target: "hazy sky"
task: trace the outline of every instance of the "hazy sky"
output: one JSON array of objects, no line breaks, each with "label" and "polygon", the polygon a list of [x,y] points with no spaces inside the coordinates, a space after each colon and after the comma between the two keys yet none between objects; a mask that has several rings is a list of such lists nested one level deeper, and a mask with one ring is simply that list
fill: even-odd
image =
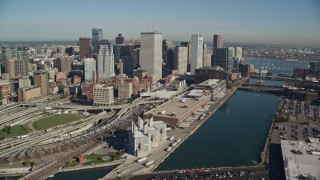
[{"label": "hazy sky", "polygon": [[0,0],[0,41],[33,40],[76,40],[80,37],[91,37],[91,29],[94,27],[103,28],[104,38],[113,40],[118,33],[122,33],[126,40],[133,38],[140,38],[140,32],[155,30],[162,32],[165,39],[190,41],[192,33],[202,33],[206,41],[212,41],[212,34],[223,34],[225,41],[233,42],[246,42],[296,44],[320,45],[320,0],[314,0],[112,0],[36,0]]}]

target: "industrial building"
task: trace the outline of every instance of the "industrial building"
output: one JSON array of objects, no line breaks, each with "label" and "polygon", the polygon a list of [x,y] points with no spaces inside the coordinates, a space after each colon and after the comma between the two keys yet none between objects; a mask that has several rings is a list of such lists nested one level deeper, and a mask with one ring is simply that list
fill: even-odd
[{"label": "industrial building", "polygon": [[139,117],[138,118],[137,123],[133,122],[132,123],[131,131],[129,133],[129,145],[133,154],[138,157],[145,157],[149,155],[152,148],[155,148],[165,141],[167,137],[166,132],[166,125],[167,124],[162,121],[158,121],[154,122],[152,116],[150,119],[144,120]]},{"label": "industrial building", "polygon": [[320,153],[318,149],[320,145],[319,139],[313,138],[309,138],[309,144],[304,141],[299,141],[281,140],[281,146],[285,175],[287,180],[300,179],[320,179],[320,160],[319,162]]},{"label": "industrial building", "polygon": [[19,88],[18,91],[18,102],[26,101],[34,99],[42,96],[41,93],[41,86],[35,86],[31,87],[27,87]]},{"label": "industrial building", "polygon": [[228,72],[224,71],[224,69],[218,66],[214,66],[216,67],[203,67],[195,70],[195,83],[199,84],[209,79],[227,79],[228,75]]},{"label": "industrial building", "polygon": [[144,114],[144,118],[147,119],[153,117],[154,121],[163,121],[174,126],[175,126],[182,122],[188,117],[197,111],[211,99],[211,95],[209,91],[207,90],[199,90],[194,89],[194,90],[188,92],[161,105],[156,108],[149,111]]},{"label": "industrial building", "polygon": [[196,89],[202,89],[209,90],[212,96],[213,101],[216,97],[220,97],[224,96],[224,95],[226,91],[226,80],[214,79],[208,79],[208,80],[201,83],[196,86]]}]

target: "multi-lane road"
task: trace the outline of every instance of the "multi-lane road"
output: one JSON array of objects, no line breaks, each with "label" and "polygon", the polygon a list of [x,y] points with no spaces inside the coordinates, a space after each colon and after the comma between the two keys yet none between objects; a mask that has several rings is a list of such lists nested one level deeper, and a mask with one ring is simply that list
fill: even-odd
[{"label": "multi-lane road", "polygon": [[[96,122],[110,117],[106,116],[106,112],[104,112],[94,116],[92,116],[82,120],[84,122],[70,125],[67,125],[66,127],[54,129],[46,133],[44,132],[40,132],[29,134],[29,136],[22,138],[12,139],[11,141],[7,142],[1,142],[0,147],[0,158],[8,157],[9,156],[18,153],[23,150],[34,145],[39,144],[46,141],[57,137],[61,137],[61,136],[66,138],[70,137],[71,138],[69,134],[73,132]],[[80,130],[78,136],[81,132],[81,136],[83,133]],[[78,134],[74,134],[73,137],[74,137]]]}]

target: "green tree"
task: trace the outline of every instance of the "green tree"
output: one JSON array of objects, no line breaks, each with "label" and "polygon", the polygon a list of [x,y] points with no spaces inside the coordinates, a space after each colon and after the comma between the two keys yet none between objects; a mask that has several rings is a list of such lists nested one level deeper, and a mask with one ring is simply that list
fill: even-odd
[{"label": "green tree", "polygon": [[64,91],[64,87],[66,86],[63,85],[59,85],[58,88],[58,93],[63,93]]},{"label": "green tree", "polygon": [[28,167],[30,166],[30,161],[28,160],[27,159],[24,163],[25,166]]},{"label": "green tree", "polygon": [[12,127],[10,125],[7,130],[8,135],[9,134],[12,134]]},{"label": "green tree", "polygon": [[77,93],[76,93],[72,95],[71,99],[73,100],[77,98]]},{"label": "green tree", "polygon": [[29,59],[29,63],[34,64],[35,63],[33,59]]},{"label": "green tree", "polygon": [[233,83],[231,82],[229,82],[226,84],[226,88],[231,89],[233,87]]}]

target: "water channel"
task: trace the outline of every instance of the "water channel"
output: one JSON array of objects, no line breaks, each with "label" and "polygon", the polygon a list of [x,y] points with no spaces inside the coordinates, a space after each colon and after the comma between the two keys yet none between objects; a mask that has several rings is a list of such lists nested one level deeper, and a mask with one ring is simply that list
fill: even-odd
[{"label": "water channel", "polygon": [[271,94],[265,94],[241,91],[237,91],[232,97],[209,118],[197,132],[193,135],[175,152],[162,164],[156,170],[183,169],[205,167],[221,167],[230,166],[253,165],[260,162],[260,153],[262,152],[271,123],[272,117],[277,110],[279,97]]},{"label": "water channel", "polygon": [[[217,167],[249,165],[253,165],[260,162],[260,155],[265,144],[267,135],[271,125],[272,117],[277,110],[279,97],[271,94],[252,92],[237,91],[233,96],[208,119],[206,123],[180,147],[163,163],[156,170],[162,170],[183,169],[205,167]],[[280,74],[285,74],[292,75],[292,71],[294,67],[307,68],[309,62],[305,61],[294,62],[271,59],[246,57],[246,62],[253,64],[258,70],[265,69],[271,72],[275,75]],[[283,85],[284,81],[263,80],[268,85]],[[255,83],[257,79],[251,79],[250,83]]]}]

